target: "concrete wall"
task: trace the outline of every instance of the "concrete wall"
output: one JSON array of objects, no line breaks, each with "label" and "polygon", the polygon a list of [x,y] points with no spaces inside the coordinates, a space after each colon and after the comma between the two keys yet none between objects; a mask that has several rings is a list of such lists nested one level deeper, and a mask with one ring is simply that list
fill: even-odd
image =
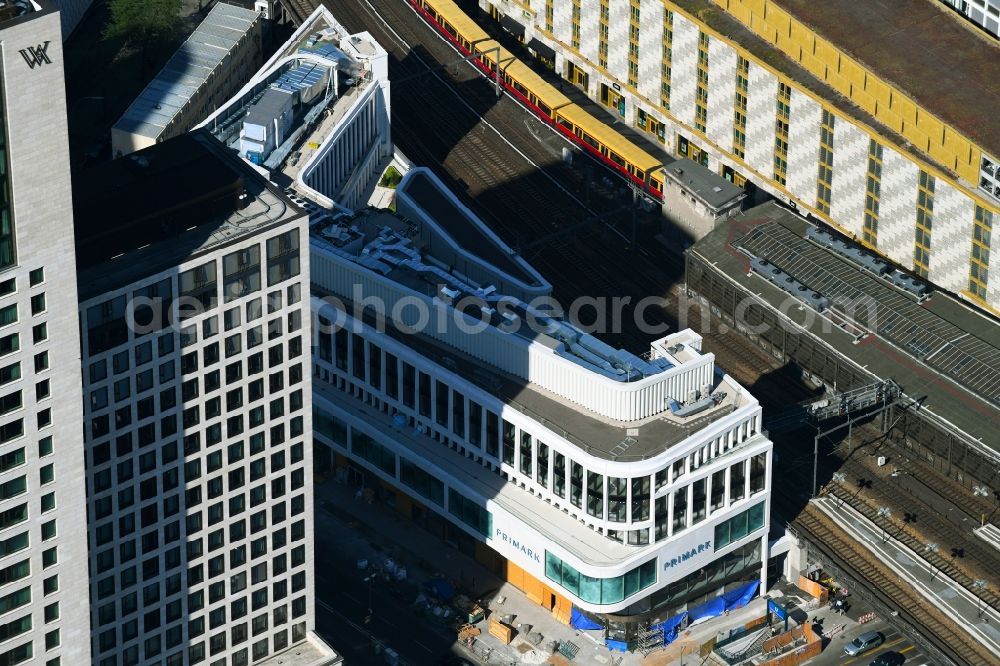
[{"label": "concrete wall", "polygon": [[[84,461],[81,422],[81,382],[75,258],[62,41],[59,14],[39,12],[3,24],[0,40],[5,56],[2,60],[2,103],[6,123],[8,171],[13,209],[16,263],[0,272],[0,281],[16,280],[16,292],[0,298],[0,307],[17,304],[17,323],[4,326],[2,335],[19,334],[19,350],[6,355],[0,365],[20,364],[20,381],[6,383],[4,392],[20,389],[24,398],[19,420],[23,421],[23,436],[5,442],[4,453],[23,448],[26,463],[0,474],[0,483],[25,475],[28,482],[28,521],[30,547],[4,560],[4,567],[24,559],[30,560],[30,576],[5,586],[5,594],[30,586],[32,603],[21,610],[31,613],[33,630],[0,647],[0,653],[32,639],[36,657],[61,657],[64,664],[91,664],[89,615]],[[48,42],[45,60],[31,67],[18,51]],[[46,653],[42,634],[58,628],[62,645]],[[43,614],[44,606],[59,603],[59,620],[46,624]],[[54,491],[56,508],[40,512],[41,495]],[[58,546],[58,563],[43,566],[43,550]],[[42,525],[54,519],[57,536],[41,540]],[[31,298],[44,294],[45,310],[32,315]],[[59,590],[44,594],[43,580],[56,575]],[[33,342],[33,327],[45,323],[47,339]],[[42,484],[39,472],[52,464],[55,481]],[[1,511],[26,501],[23,495],[0,502]],[[39,441],[50,436],[54,451],[49,455],[40,450]],[[42,269],[44,281],[31,287],[30,271]],[[36,384],[49,381],[49,397],[40,398]],[[9,538],[24,530],[10,527],[3,537]],[[51,425],[40,422],[47,409]],[[11,424],[14,414],[3,419]]]}]

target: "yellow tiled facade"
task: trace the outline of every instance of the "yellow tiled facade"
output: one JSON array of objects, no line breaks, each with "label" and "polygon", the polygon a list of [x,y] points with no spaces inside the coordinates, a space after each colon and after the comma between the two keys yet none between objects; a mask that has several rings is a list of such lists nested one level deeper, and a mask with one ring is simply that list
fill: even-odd
[{"label": "yellow tiled facade", "polygon": [[[618,113],[663,143],[668,151],[677,155],[682,144],[694,143],[707,153],[709,167],[721,173],[740,172],[762,189],[795,205],[939,286],[1000,313],[1000,279],[991,282],[981,257],[988,254],[990,239],[977,217],[991,221],[1000,215],[1000,201],[978,189],[981,162],[990,153],[802,23],[771,0],[529,0],[530,13],[514,2],[480,0],[481,5],[525,23],[535,17],[525,38],[534,37],[557,51],[557,72],[573,72],[592,98],[614,85],[624,99]],[[918,181],[948,188],[933,214],[937,240],[948,226],[979,232],[981,236],[935,249],[929,225],[931,209],[919,204],[917,190],[929,193]],[[735,100],[735,109],[726,108],[725,132],[712,135],[712,99]],[[749,32],[738,40],[719,29],[721,19],[737,22]],[[897,227],[904,222],[913,231],[888,235],[879,242],[879,221]],[[583,54],[598,52],[598,42],[613,45],[598,63]],[[731,56],[734,67],[719,68],[714,49]],[[629,45],[616,51],[614,44]]]}]

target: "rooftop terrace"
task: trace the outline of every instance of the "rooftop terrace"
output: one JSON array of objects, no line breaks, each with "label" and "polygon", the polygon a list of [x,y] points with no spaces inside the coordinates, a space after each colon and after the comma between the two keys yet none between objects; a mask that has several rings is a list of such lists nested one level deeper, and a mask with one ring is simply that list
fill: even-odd
[{"label": "rooftop terrace", "polygon": [[[266,154],[261,155],[260,164],[281,187],[293,189],[301,185],[301,178],[337,124],[354,107],[360,95],[374,83],[369,59],[386,54],[367,34],[352,35],[321,5],[308,18],[238,94],[226,102],[200,126],[208,128],[222,143],[240,152],[240,140],[248,123],[267,128],[281,115],[276,145],[267,144]],[[280,94],[276,90],[292,95],[288,111],[278,110]],[[325,194],[306,189],[305,195],[323,200]],[[325,205],[332,208],[334,201],[328,200]]]}]

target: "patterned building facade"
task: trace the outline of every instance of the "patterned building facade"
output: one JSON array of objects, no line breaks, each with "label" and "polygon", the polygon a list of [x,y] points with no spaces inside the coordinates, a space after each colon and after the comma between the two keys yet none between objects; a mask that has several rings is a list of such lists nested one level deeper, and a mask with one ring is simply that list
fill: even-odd
[{"label": "patterned building facade", "polygon": [[941,287],[995,313],[1000,312],[1000,278],[990,279],[991,226],[1000,218],[1000,165],[987,149],[929,111],[768,0],[497,0],[492,9],[526,25],[525,41],[535,38],[557,51],[556,71],[580,84],[584,80],[588,95],[614,109],[621,119],[649,132],[669,153],[692,158],[723,174],[731,172],[738,185],[747,181],[846,234]]}]

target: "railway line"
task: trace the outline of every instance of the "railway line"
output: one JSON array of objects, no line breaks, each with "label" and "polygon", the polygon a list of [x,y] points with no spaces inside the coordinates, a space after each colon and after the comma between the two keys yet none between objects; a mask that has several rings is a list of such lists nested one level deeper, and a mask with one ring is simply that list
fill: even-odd
[{"label": "railway line", "polygon": [[[457,62],[458,54],[414,14],[403,0],[370,0],[374,8],[392,25],[392,31],[368,8],[368,0],[323,0],[350,30],[368,30],[390,53],[390,76],[393,83],[393,137],[404,153],[418,163],[428,165],[512,246],[559,230],[595,213],[621,210],[624,185],[613,176],[603,178],[600,165],[565,164],[525,121],[529,114],[506,96],[497,101],[493,87],[470,66]],[[663,298],[663,307],[646,311],[648,322],[677,328],[680,304],[671,286],[680,279],[681,261],[658,248],[647,225],[639,228],[648,251],[629,249],[623,232],[631,222],[631,212],[610,213],[605,223],[588,227],[580,236],[541,246],[530,261],[553,283],[555,297],[565,304],[579,297],[630,297],[634,302],[651,295]],[[908,626],[960,647],[970,664],[988,663],[992,656],[967,644],[970,637],[936,612],[923,607],[923,602],[859,545],[807,506],[793,524],[831,556],[890,607],[904,609]],[[713,317],[709,331],[705,331],[706,348],[714,352],[721,366],[748,387],[780,368],[774,358],[736,332],[719,330],[719,321]],[[784,405],[809,397],[811,389],[789,375],[779,374],[755,392],[765,405]],[[610,343],[642,351],[654,337],[625,316],[619,332],[600,335]],[[988,566],[991,556],[973,548],[970,559]],[[977,500],[966,511],[993,510],[991,502]],[[957,532],[947,532],[941,543],[960,538]],[[315,4],[315,0],[287,0],[305,7]],[[938,562],[939,568],[951,575],[946,562]],[[976,537],[967,533],[960,544]],[[934,523],[935,530],[948,528]]]},{"label": "railway line", "polygon": [[[834,495],[848,502],[872,521],[887,527],[888,533],[915,552],[923,553],[924,559],[967,589],[973,591],[972,584],[975,579],[990,579],[1000,568],[1000,551],[940,516],[932,507],[918,496],[912,495],[902,501],[899,491],[882,470],[880,479],[864,490],[864,496],[859,492],[854,493],[840,485],[831,486]],[[863,458],[850,458],[842,462],[840,469],[850,478],[878,478],[879,472],[867,456]],[[978,594],[983,602],[995,608],[1000,608],[1000,596],[993,590],[987,589]],[[894,512],[888,520],[879,518],[877,514],[879,506],[887,506]],[[935,552],[926,551],[926,543],[937,543],[941,547]],[[950,556],[952,547],[962,548],[963,557]],[[905,519],[908,513],[910,517],[909,523]]]},{"label": "railway line", "polygon": [[884,564],[872,557],[866,549],[814,507],[809,507],[796,519],[795,528],[807,538],[832,566],[841,570],[842,575],[859,577],[856,582],[852,581],[854,591],[859,589],[858,583],[884,609],[893,609],[904,623],[919,631],[922,638],[940,652],[958,663],[974,665],[995,663],[996,655],[936,609],[931,608],[915,589],[903,581]]}]

